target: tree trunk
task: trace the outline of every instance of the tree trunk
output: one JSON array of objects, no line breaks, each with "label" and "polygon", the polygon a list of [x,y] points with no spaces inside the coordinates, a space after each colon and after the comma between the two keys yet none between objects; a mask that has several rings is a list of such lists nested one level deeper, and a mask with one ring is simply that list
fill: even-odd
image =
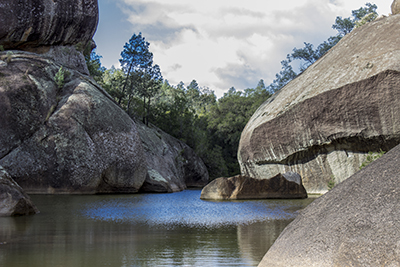
[{"label": "tree trunk", "polygon": [[143,97],[143,123],[147,125],[146,122],[146,99],[144,95]]},{"label": "tree trunk", "polygon": [[150,97],[148,98],[147,107],[147,111],[146,116],[147,114],[146,122],[147,127],[149,123],[150,106]]},{"label": "tree trunk", "polygon": [[[122,90],[122,93],[125,93],[126,88],[129,78],[130,73],[131,71],[132,65],[131,63],[126,77],[126,78],[124,86]],[[118,105],[120,105],[122,100],[122,97],[124,96],[121,96],[118,101]]]},{"label": "tree trunk", "polygon": [[126,111],[129,116],[130,114],[129,115],[130,110],[130,105],[132,97],[132,96],[130,93],[128,100],[127,107],[127,111]]}]

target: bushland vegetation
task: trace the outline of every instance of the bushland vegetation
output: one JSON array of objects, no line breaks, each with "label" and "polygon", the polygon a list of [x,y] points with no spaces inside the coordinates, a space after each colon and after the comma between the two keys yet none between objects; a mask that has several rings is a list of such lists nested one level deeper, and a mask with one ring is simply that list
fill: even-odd
[{"label": "bushland vegetation", "polygon": [[[86,51],[85,56],[90,74],[115,100],[130,116],[141,120],[146,124],[152,123],[164,131],[188,144],[202,158],[208,169],[211,178],[226,176],[232,176],[240,173],[239,165],[237,161],[237,153],[241,132],[252,115],[261,104],[322,56],[331,48],[345,35],[352,31],[354,27],[375,19],[377,6],[367,3],[365,7],[352,11],[352,17],[347,18],[337,17],[333,27],[338,33],[316,47],[306,41],[303,48],[295,48],[281,63],[282,69],[270,85],[266,86],[261,78],[254,88],[249,88],[242,90],[237,90],[232,86],[219,100],[211,89],[201,86],[195,79],[187,83],[181,82],[177,85],[172,85],[162,77],[160,67],[153,62],[153,55],[149,49],[150,45],[141,34],[134,34],[124,47],[121,53],[121,68],[112,67],[108,69],[101,66],[101,56],[94,51]],[[296,60],[300,62],[299,71],[295,71],[291,63]]]}]

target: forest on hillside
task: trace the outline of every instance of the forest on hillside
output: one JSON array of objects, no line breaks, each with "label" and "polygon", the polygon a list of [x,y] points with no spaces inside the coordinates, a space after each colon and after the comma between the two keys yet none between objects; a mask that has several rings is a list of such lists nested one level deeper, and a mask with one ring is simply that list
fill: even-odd
[{"label": "forest on hillside", "polygon": [[[348,18],[337,17],[331,28],[337,30],[337,34],[329,38],[315,48],[311,43],[304,42],[304,48],[294,48],[281,63],[282,68],[270,85],[266,86],[263,80],[259,80],[255,87],[237,91],[233,86],[219,100],[211,89],[201,86],[195,79],[187,84],[181,82],[177,85],[171,85],[167,80],[163,79],[160,67],[153,62],[153,55],[149,49],[150,45],[141,34],[134,34],[124,47],[121,53],[121,68],[112,67],[107,69],[101,65],[101,56],[94,51],[87,50],[84,52],[90,74],[98,84],[102,86],[127,113],[131,117],[142,120],[146,124],[151,123],[171,135],[188,144],[202,158],[208,169],[211,179],[223,176],[231,176],[241,173],[237,159],[238,146],[241,133],[246,124],[257,108],[273,94],[279,90],[327,52],[344,36],[349,33],[355,28],[377,18],[377,6],[367,2],[365,6],[352,11],[352,16]],[[292,64],[295,60],[299,66],[297,72]]]}]

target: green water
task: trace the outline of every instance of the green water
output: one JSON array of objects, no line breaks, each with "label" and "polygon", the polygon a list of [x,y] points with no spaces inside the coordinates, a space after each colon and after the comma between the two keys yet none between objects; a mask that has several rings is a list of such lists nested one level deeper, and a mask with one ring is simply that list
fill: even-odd
[{"label": "green water", "polygon": [[312,199],[298,200],[223,201],[217,202],[199,200],[200,190],[189,190],[171,194],[104,195],[88,196],[31,196],[41,213],[37,215],[12,218],[0,218],[0,266],[11,267],[27,266],[31,267],[96,266],[116,266],[120,267],[147,266],[256,266],[266,252],[287,224],[295,218],[297,211],[311,203]]}]

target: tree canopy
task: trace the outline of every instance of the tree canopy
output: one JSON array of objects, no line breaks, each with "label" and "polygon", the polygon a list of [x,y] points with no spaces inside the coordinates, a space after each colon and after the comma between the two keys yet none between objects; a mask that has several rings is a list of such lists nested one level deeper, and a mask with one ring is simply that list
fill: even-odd
[{"label": "tree canopy", "polygon": [[294,48],[291,54],[288,54],[286,59],[281,62],[282,70],[276,74],[276,79],[267,87],[270,92],[275,92],[297,77],[298,73],[293,68],[291,64],[293,60],[298,60],[300,63],[300,73],[302,72],[321,57],[340,41],[342,37],[351,32],[354,28],[374,20],[378,15],[376,11],[377,7],[376,4],[366,3],[364,7],[352,11],[352,17],[347,18],[337,17],[334,24],[332,26],[333,29],[337,30],[337,35],[329,37],[328,39],[320,44],[315,49],[312,43],[304,42],[304,48]]},{"label": "tree canopy", "polygon": [[148,124],[151,111],[151,100],[157,93],[161,87],[163,79],[160,68],[157,64],[153,65],[153,55],[149,50],[149,44],[141,34],[140,32],[139,35],[133,34],[129,42],[125,44],[121,56],[120,63],[125,75],[125,81],[122,90],[121,98],[117,99],[120,105],[124,96],[127,95],[126,108],[129,115],[133,96],[135,95],[143,99],[143,107],[142,118],[144,123]]},{"label": "tree canopy", "polygon": [[347,18],[337,17],[332,28],[338,31],[336,35],[330,37],[316,47],[310,43],[304,42],[304,48],[294,48],[281,63],[281,70],[269,86],[265,86],[264,80],[260,79],[256,86],[239,91],[232,86],[219,100],[210,88],[203,87],[195,80],[190,81],[187,86],[182,82],[174,86],[162,77],[160,67],[153,62],[153,54],[149,51],[150,45],[141,34],[133,34],[129,41],[125,44],[121,53],[121,70],[114,67],[107,69],[102,67],[100,62],[101,56],[94,51],[90,53],[85,52],[85,57],[88,68],[95,81],[99,83],[131,117],[142,119],[145,124],[152,123],[166,132],[188,144],[203,160],[207,167],[211,178],[236,175],[240,173],[237,157],[238,148],[241,132],[256,109],[274,93],[284,86],[298,75],[292,64],[295,60],[300,62],[299,72],[303,71],[330,50],[344,36],[349,33],[355,28],[376,18],[376,5],[367,3],[365,7],[352,11],[352,17]]}]

